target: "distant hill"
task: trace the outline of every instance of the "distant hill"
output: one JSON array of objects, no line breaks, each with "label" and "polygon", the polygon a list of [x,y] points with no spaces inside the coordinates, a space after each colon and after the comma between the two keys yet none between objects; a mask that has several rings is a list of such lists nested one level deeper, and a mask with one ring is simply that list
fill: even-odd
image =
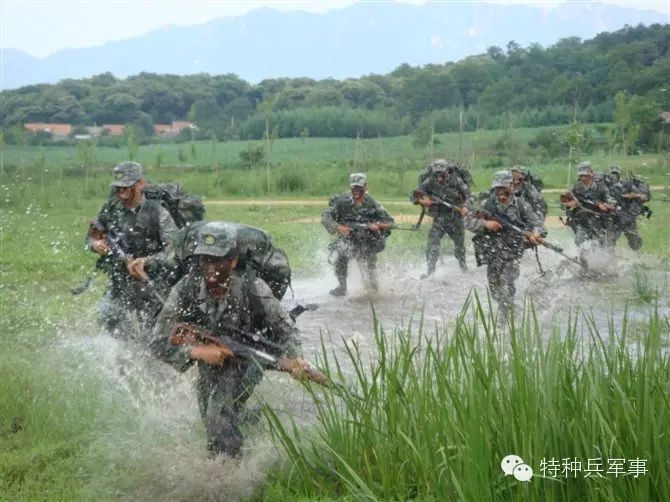
[{"label": "distant hill", "polygon": [[218,19],[204,24],[186,27],[167,26],[135,38],[107,43],[98,47],[61,50],[42,60],[15,49],[1,49],[2,88],[9,89],[36,83],[53,83],[64,78],[82,78],[109,71],[119,77],[145,72],[188,74],[203,72],[213,74],[234,73],[251,82],[273,77],[347,78],[372,73],[387,73],[402,63],[414,65],[454,61],[469,55],[483,52],[491,45],[504,46],[511,40],[523,45],[534,43],[548,45],[568,36],[590,38],[599,32],[617,30],[625,25],[669,23],[670,17],[653,12],[602,4],[568,3],[551,10],[517,5],[474,3],[428,3],[421,5],[390,3],[361,3],[320,14],[301,12],[280,12],[266,7],[239,17]]}]

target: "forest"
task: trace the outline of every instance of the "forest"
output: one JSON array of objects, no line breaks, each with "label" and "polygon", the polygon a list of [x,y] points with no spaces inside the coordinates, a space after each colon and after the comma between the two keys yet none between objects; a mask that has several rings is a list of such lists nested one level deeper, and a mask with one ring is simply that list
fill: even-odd
[{"label": "forest", "polygon": [[[249,139],[303,137],[391,137],[428,129],[436,133],[568,124],[572,122],[607,123],[616,121],[617,100],[627,105],[628,120],[636,125],[634,148],[656,147],[662,124],[659,113],[670,108],[670,93],[665,89],[670,79],[670,25],[640,25],[613,32],[603,32],[592,39],[566,38],[547,48],[534,44],[524,48],[511,40],[504,48],[492,46],[484,53],[455,62],[417,66],[401,64],[389,74],[347,79],[273,78],[252,84],[232,74],[159,75],[145,72],[122,80],[106,73],[79,80],[65,79],[56,84],[32,85],[2,92],[0,118],[4,144],[51,144],[49,134],[23,135],[22,125],[28,122],[68,123],[74,125],[126,124],[139,143],[155,142],[153,125],[188,119],[198,125],[198,130],[184,130],[176,141]],[[111,147],[125,145],[125,139],[106,138]]]}]

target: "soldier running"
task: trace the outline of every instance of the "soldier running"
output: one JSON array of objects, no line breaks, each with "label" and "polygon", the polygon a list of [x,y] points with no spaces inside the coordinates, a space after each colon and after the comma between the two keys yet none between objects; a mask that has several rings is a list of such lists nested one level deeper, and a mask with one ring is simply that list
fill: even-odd
[{"label": "soldier running", "polygon": [[344,296],[347,292],[347,283],[348,263],[351,258],[356,259],[362,268],[363,275],[367,277],[368,286],[375,292],[378,288],[378,283],[376,270],[377,256],[385,247],[385,242],[390,233],[394,220],[384,207],[367,194],[367,179],[364,173],[354,173],[349,176],[351,194],[338,195],[330,199],[329,206],[323,213],[321,221],[328,232],[337,235],[337,240],[331,243],[329,250],[335,255],[334,264],[335,274],[338,280],[338,286],[330,291],[331,296]]}]

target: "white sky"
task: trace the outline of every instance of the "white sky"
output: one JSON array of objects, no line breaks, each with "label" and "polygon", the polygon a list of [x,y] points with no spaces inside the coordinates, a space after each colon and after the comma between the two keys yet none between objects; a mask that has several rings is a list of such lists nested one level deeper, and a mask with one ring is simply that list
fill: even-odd
[{"label": "white sky", "polygon": [[[281,10],[304,10],[320,12],[353,4],[351,0],[292,1],[278,0],[227,1],[219,0],[5,0],[0,0],[0,47],[20,49],[34,56],[44,57],[60,49],[100,45],[108,41],[125,39],[139,35],[168,24],[185,25],[200,24],[216,18],[242,15],[251,10],[262,7],[270,7]],[[617,0],[601,0],[608,3],[647,9],[670,15],[670,0],[635,1]],[[563,2],[554,0],[490,0],[494,3],[516,3],[548,8],[553,7]],[[422,3],[420,0],[406,3]]]}]

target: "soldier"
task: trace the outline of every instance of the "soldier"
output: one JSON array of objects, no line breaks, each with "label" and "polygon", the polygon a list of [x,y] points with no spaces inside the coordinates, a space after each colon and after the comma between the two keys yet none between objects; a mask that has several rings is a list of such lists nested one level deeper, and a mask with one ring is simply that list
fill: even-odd
[{"label": "soldier", "polygon": [[651,199],[650,187],[635,175],[625,179],[620,178],[621,170],[619,166],[613,165],[609,169],[605,179],[612,197],[621,209],[613,215],[610,225],[608,239],[608,245],[614,248],[622,233],[626,236],[629,247],[633,250],[639,250],[643,244],[637,228],[637,219],[640,215],[649,210],[644,204]]},{"label": "soldier", "polygon": [[[483,262],[487,264],[488,285],[492,296],[498,303],[505,316],[514,307],[515,282],[519,275],[520,260],[527,243],[531,245],[537,245],[543,242],[541,235],[545,232],[542,222],[538,216],[524,200],[515,196],[513,192],[513,179],[511,171],[500,171],[494,174],[492,186],[493,193],[483,204],[483,212],[465,215],[464,222],[467,229],[477,234],[473,240],[478,248]],[[512,224],[526,231],[523,235],[511,227]]]},{"label": "soldier", "polygon": [[473,179],[470,171],[466,166],[450,161],[443,159],[436,159],[421,172],[418,179],[418,185],[421,185],[425,181],[432,176],[435,166],[447,166],[456,172],[456,173],[469,187],[473,185]]},{"label": "soldier", "polygon": [[427,271],[421,278],[425,278],[434,273],[440,250],[440,243],[445,234],[449,235],[454,244],[454,254],[462,271],[467,271],[463,224],[462,217],[466,215],[468,210],[465,204],[471,204],[471,194],[467,185],[456,173],[455,164],[444,161],[440,162],[436,161],[433,165],[433,171],[431,176],[425,179],[411,195],[410,200],[415,204],[420,204],[425,207],[433,218],[433,224],[429,233],[426,251]]},{"label": "soldier", "polygon": [[568,218],[568,223],[572,228],[575,235],[575,242],[577,246],[582,246],[585,242],[595,240],[602,246],[606,244],[607,238],[607,231],[610,219],[609,214],[615,211],[615,204],[604,182],[597,182],[594,178],[593,168],[589,160],[579,163],[579,180],[574,186],[572,190],[561,197],[561,203],[565,207]]},{"label": "soldier", "polygon": [[546,202],[540,191],[530,182],[530,171],[522,166],[516,165],[511,168],[513,179],[514,192],[516,197],[522,197],[538,215],[543,222],[546,217],[548,207]]},{"label": "soldier", "polygon": [[163,252],[171,233],[177,229],[168,211],[156,201],[146,199],[142,191],[145,184],[141,165],[135,162],[122,162],[113,168],[114,181],[110,184],[116,193],[102,207],[92,225],[86,240],[88,248],[101,256],[97,265],[108,274],[110,282],[99,307],[99,320],[108,331],[115,336],[129,335],[130,330],[127,324],[129,313],[137,313],[142,327],[151,327],[161,307],[161,291],[156,290],[154,280],[163,280],[165,270],[161,267],[151,265],[163,261]]},{"label": "soldier", "polygon": [[177,323],[186,323],[218,335],[225,334],[236,340],[241,336],[237,330],[267,339],[283,352],[277,365],[296,377],[300,377],[300,369],[309,367],[300,356],[300,344],[295,326],[269,287],[262,279],[238,272],[239,257],[234,230],[228,225],[215,222],[203,226],[198,233],[198,241],[193,253],[198,265],[174,286],[156,323],[150,344],[151,351],[159,358],[181,371],[185,371],[197,362],[199,375],[197,389],[200,412],[206,429],[208,451],[213,455],[223,453],[234,456],[240,453],[244,438],[239,428],[246,403],[254,388],[262,379],[263,371],[258,362],[235,356],[230,348],[213,344],[188,343],[175,346],[171,338]]},{"label": "soldier", "polygon": [[395,221],[384,207],[367,194],[367,181],[364,173],[352,173],[350,179],[351,195],[345,194],[333,197],[329,202],[329,206],[323,213],[321,221],[328,232],[332,234],[338,233],[337,239],[328,247],[335,255],[334,268],[339,285],[329,292],[335,296],[345,296],[347,291],[347,275],[349,259],[354,258],[362,265],[362,271],[367,277],[369,287],[375,292],[378,287],[376,271],[377,256],[385,247],[385,240],[390,234],[390,228]]}]

